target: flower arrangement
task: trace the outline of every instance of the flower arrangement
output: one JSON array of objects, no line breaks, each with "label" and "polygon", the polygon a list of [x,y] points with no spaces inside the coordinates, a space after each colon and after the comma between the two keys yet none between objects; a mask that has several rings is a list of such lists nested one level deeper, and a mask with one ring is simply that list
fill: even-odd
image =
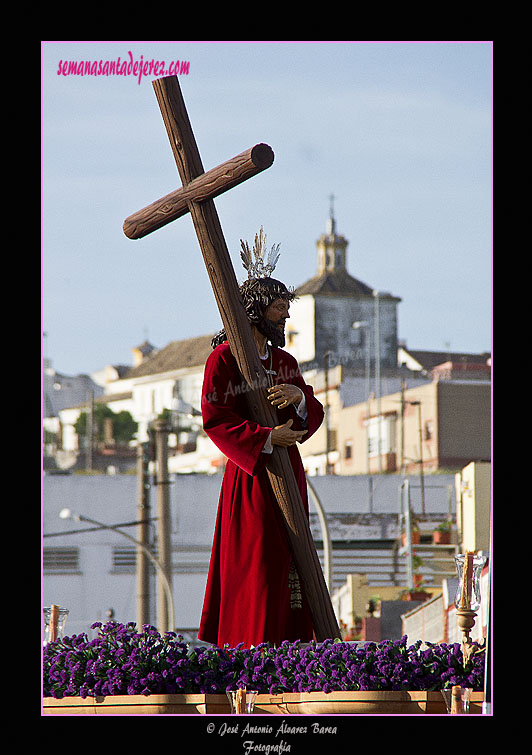
[{"label": "flower arrangement", "polygon": [[478,645],[464,669],[460,643],[429,645],[421,651],[421,640],[408,648],[406,635],[401,640],[359,644],[333,640],[305,644],[285,641],[278,647],[263,643],[251,649],[242,647],[191,646],[175,633],[168,632],[161,636],[152,626],[145,625],[139,633],[133,621],[125,625],[114,622],[97,623],[92,628],[99,628],[98,637],[90,641],[85,633],[48,643],[44,650],[44,670],[43,697],[171,694],[176,693],[220,693],[245,687],[268,693],[346,690],[437,690],[458,685],[482,689],[484,670],[484,647]]}]

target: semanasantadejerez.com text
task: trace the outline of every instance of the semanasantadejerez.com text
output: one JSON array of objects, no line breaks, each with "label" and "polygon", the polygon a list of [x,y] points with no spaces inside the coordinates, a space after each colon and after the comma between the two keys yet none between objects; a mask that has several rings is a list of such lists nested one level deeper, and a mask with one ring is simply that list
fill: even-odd
[{"label": "semanasantadejerez.com text", "polygon": [[59,60],[57,75],[66,76],[135,76],[140,84],[142,77],[154,76],[159,77],[177,75],[188,75],[190,70],[190,61],[177,60],[169,63],[152,59],[145,61],[142,54],[139,60],[135,60],[130,50],[127,59],[121,59],[120,55],[116,60],[74,61]]}]

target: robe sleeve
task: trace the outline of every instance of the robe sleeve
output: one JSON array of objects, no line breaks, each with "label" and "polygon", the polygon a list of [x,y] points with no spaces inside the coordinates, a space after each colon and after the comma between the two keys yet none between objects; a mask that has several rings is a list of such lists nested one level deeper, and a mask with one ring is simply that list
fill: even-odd
[{"label": "robe sleeve", "polygon": [[264,467],[266,454],[261,453],[273,427],[263,427],[245,417],[245,398],[242,394],[243,378],[239,372],[229,349],[218,347],[211,354],[206,362],[202,393],[203,428],[207,435],[225,456],[250,475],[257,475]]}]

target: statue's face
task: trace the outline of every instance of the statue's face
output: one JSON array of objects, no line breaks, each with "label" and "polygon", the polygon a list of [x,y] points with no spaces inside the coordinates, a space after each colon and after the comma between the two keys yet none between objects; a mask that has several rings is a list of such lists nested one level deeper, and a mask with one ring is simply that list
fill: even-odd
[{"label": "statue's face", "polygon": [[285,323],[289,315],[290,302],[282,298],[278,298],[267,307],[261,320],[257,325],[260,332],[271,342],[273,346],[284,347],[285,343]]}]

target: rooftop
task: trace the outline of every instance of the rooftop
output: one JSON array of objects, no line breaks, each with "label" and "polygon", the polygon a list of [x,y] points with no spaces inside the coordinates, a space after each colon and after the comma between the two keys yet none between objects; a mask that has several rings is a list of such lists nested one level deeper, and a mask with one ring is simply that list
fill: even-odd
[{"label": "rooftop", "polygon": [[133,378],[168,372],[174,370],[194,367],[205,364],[207,358],[212,350],[211,341],[214,334],[210,334],[182,340],[170,342],[167,346],[147,357],[138,365],[131,368],[126,377]]},{"label": "rooftop", "polygon": [[442,351],[431,351],[410,349],[404,346],[400,348],[399,358],[409,365],[412,370],[417,364],[417,368],[429,372],[438,366],[447,363],[451,363],[456,366],[459,365],[481,365],[486,366],[490,364],[491,358],[490,352],[478,353],[473,353]]},{"label": "rooftop", "polygon": [[339,269],[334,271],[324,272],[315,276],[297,288],[295,292],[297,296],[309,294],[348,295],[373,296],[373,289],[366,284],[350,275],[345,269]]}]

